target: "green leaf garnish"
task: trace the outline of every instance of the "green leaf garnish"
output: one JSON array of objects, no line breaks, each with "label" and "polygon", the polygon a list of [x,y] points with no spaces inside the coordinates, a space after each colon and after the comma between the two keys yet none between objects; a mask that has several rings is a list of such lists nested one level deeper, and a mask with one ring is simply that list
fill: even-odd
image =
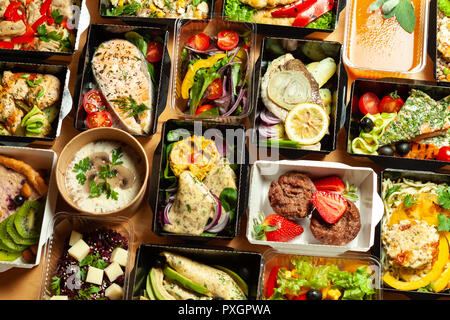
[{"label": "green leaf garnish", "polygon": [[119,160],[123,157],[123,153],[121,148],[119,147],[120,148],[113,149],[112,154],[112,164],[115,165],[119,165],[123,164],[123,161]]},{"label": "green leaf garnish", "polygon": [[450,218],[446,216],[447,215],[441,213],[441,214],[438,215],[438,231],[444,231],[449,232],[450,230]]},{"label": "green leaf garnish", "polygon": [[450,209],[450,187],[446,186],[444,187],[439,187],[436,191],[438,195],[438,204],[442,207],[446,209]]},{"label": "green leaf garnish", "polygon": [[399,185],[395,186],[394,186],[390,188],[389,188],[385,195],[385,199],[388,199],[390,195],[391,196],[394,193],[400,190],[401,188],[401,186]]},{"label": "green leaf garnish", "polygon": [[414,196],[410,194],[408,194],[403,200],[404,205],[408,208],[412,206],[417,204],[418,203],[414,202],[416,200],[416,196]]}]

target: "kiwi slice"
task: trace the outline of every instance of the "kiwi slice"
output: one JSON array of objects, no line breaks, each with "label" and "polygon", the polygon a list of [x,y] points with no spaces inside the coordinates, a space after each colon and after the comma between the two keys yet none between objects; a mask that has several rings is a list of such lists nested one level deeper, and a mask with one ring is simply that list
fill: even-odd
[{"label": "kiwi slice", "polygon": [[7,225],[8,221],[13,217],[11,216],[6,219],[1,222],[3,223],[0,223],[0,239],[5,246],[10,249],[11,252],[21,252],[27,248],[28,246],[15,243],[14,241],[8,233],[7,230]]},{"label": "kiwi slice", "polygon": [[8,220],[6,224],[6,228],[7,232],[16,244],[18,244],[30,246],[38,243],[38,238],[23,238],[17,231],[14,223],[15,219],[15,214],[13,214]]},{"label": "kiwi slice", "polygon": [[29,239],[32,238],[37,238],[39,237],[41,220],[43,212],[43,207],[39,201],[26,201],[17,211],[14,216],[14,224],[19,235],[23,238]]},{"label": "kiwi slice", "polygon": [[0,250],[0,261],[13,261],[15,260],[21,256],[21,252],[9,252],[2,250]]}]

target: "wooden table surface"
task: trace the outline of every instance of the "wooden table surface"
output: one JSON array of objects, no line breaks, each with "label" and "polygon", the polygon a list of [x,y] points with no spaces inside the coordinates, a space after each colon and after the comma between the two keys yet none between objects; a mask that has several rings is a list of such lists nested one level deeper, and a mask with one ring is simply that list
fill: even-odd
[{"label": "wooden table surface", "polygon": [[[39,296],[42,263],[31,269],[22,269],[14,268],[0,274],[0,300],[35,300]],[[174,241],[157,236],[151,231],[152,221],[152,211],[149,206],[148,199],[145,198],[139,210],[130,218],[134,226],[135,232],[135,248],[142,243],[169,243]],[[335,151],[325,156],[317,155],[310,155],[302,159],[339,162],[358,167],[371,167],[378,173],[382,168],[367,159],[350,157],[345,150],[346,133],[344,127],[338,134],[338,146]],[[214,240],[207,243],[210,245],[231,247],[240,250],[263,252],[270,247],[253,245],[249,243],[245,236],[246,216],[241,219],[241,235],[229,242]],[[147,152],[151,166],[154,151],[161,138],[161,126],[165,121],[176,117],[168,106],[160,117],[158,123],[158,132],[150,138],[139,139]],[[62,149],[79,131],[74,128],[74,116],[73,111],[64,119],[60,136],[51,147],[58,154]],[[51,62],[64,62],[68,64],[71,71],[70,89],[73,94],[80,50],[83,48],[87,31],[81,35],[79,50],[70,59],[62,60],[51,60]],[[338,28],[331,34],[311,34],[308,38],[329,40],[343,42],[345,23],[345,8],[340,16]],[[99,16],[97,0],[87,0],[87,5],[91,18],[91,23],[122,23],[118,20],[113,21],[103,19]],[[411,78],[425,80],[433,80],[433,66],[431,60],[428,56],[427,64],[424,70]],[[59,195],[56,212],[67,211],[74,211]],[[403,295],[384,292],[383,299],[408,299]],[[171,34],[169,45],[169,53],[171,54],[173,36]],[[353,81],[349,74],[349,84]],[[259,43],[261,37],[257,37]]]}]

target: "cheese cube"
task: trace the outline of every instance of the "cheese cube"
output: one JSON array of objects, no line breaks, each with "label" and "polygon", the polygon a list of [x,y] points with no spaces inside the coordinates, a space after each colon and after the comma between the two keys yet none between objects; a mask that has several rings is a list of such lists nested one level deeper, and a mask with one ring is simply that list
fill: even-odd
[{"label": "cheese cube", "polygon": [[82,234],[74,230],[72,230],[69,242],[69,245],[72,246],[79,240],[82,239]]},{"label": "cheese cube", "polygon": [[76,259],[76,260],[81,261],[88,255],[90,251],[90,247],[89,246],[83,239],[79,239],[68,251],[69,255]]},{"label": "cheese cube", "polygon": [[108,267],[104,269],[105,274],[106,274],[111,282],[114,282],[117,278],[123,274],[123,273],[121,266],[116,262],[112,262]]},{"label": "cheese cube", "polygon": [[111,260],[112,262],[116,262],[120,265],[124,267],[127,265],[128,255],[128,251],[122,248],[118,247],[114,249],[111,256]]},{"label": "cheese cube", "polygon": [[49,299],[52,300],[68,300],[68,296],[56,295],[54,296],[53,296]]},{"label": "cheese cube", "polygon": [[118,300],[122,298],[123,294],[123,288],[116,284],[117,283],[112,283],[105,291],[105,296],[112,300]]},{"label": "cheese cube", "polygon": [[96,268],[91,266],[89,266],[86,278],[86,282],[92,283],[97,285],[101,285],[103,281],[103,277],[104,271],[101,269]]}]

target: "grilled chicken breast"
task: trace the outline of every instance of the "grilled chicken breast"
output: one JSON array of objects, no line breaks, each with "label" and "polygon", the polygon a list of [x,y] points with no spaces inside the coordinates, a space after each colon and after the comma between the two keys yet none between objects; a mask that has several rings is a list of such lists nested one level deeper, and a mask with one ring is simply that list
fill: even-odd
[{"label": "grilled chicken breast", "polygon": [[127,40],[115,39],[102,43],[95,52],[92,61],[92,68],[96,81],[114,114],[120,121],[126,130],[133,134],[145,134],[150,131],[151,119],[152,115],[151,112],[154,90],[148,69],[146,59],[140,50],[133,44]]}]

